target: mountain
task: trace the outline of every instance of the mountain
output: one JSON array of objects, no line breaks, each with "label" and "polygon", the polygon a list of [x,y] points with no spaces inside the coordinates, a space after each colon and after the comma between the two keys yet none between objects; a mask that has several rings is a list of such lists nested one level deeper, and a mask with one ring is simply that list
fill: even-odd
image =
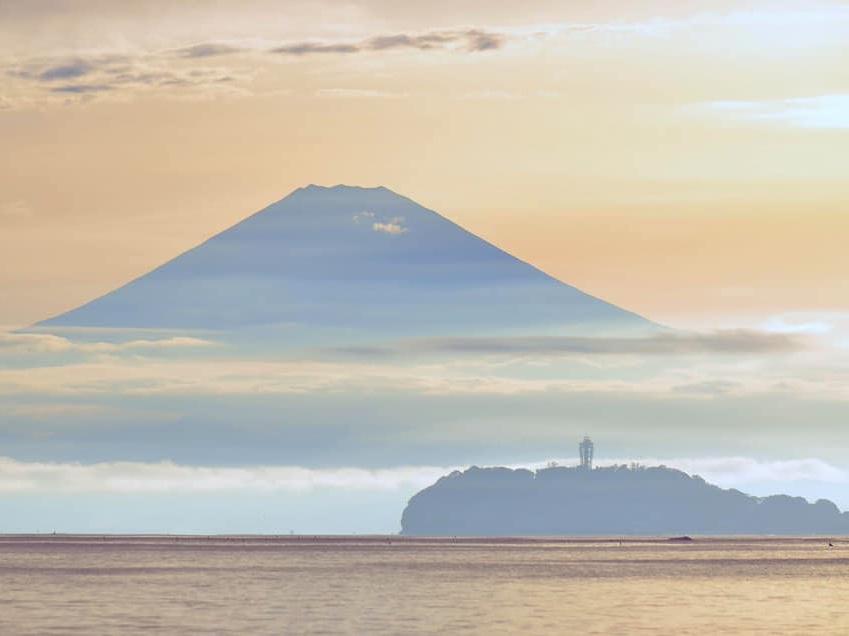
[{"label": "mountain", "polygon": [[455,471],[411,498],[402,516],[402,534],[428,536],[634,535],[743,534],[781,534],[786,535],[849,534],[849,513],[841,513],[832,502],[822,499],[811,505],[803,498],[780,495],[762,498],[753,497],[736,490],[725,490],[680,471],[664,467],[630,467],[620,466],[594,469],[555,467],[536,471],[473,467],[463,472]]},{"label": "mountain", "polygon": [[87,304],[35,326],[46,329],[75,327],[238,330],[284,325],[420,334],[453,333],[467,328],[505,330],[613,330],[651,327],[652,323],[561,282],[479,238],[445,218],[385,188],[327,187],[304,187],[147,274]]}]

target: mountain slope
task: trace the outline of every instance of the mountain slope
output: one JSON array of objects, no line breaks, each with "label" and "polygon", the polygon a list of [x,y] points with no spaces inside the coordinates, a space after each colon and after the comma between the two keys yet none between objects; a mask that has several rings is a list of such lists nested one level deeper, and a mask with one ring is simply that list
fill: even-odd
[{"label": "mountain slope", "polygon": [[394,333],[449,333],[469,328],[514,329],[631,329],[651,326],[646,320],[586,294],[547,275],[468,232],[438,214],[384,188],[325,187],[311,186],[301,189],[149,273],[88,304],[39,324],[42,328],[65,327],[208,329],[234,330],[274,325],[302,325],[388,331]]}]

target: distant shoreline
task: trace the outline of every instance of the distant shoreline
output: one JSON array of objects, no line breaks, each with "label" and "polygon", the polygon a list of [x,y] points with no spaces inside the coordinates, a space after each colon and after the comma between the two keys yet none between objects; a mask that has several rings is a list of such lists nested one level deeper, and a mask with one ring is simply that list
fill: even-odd
[{"label": "distant shoreline", "polygon": [[0,534],[0,549],[4,544],[27,543],[51,543],[72,542],[97,544],[105,541],[113,544],[124,542],[138,543],[145,542],[172,544],[178,542],[197,544],[276,544],[280,545],[311,544],[375,544],[492,545],[526,544],[531,545],[549,544],[576,545],[611,544],[635,545],[642,544],[667,544],[671,546],[684,546],[698,544],[748,543],[813,543],[830,541],[849,546],[849,535],[692,535],[692,541],[682,542],[675,536],[576,536],[456,537],[436,537],[389,535],[294,535],[214,534],[208,535],[190,534],[122,534],[25,533],[21,534]]}]

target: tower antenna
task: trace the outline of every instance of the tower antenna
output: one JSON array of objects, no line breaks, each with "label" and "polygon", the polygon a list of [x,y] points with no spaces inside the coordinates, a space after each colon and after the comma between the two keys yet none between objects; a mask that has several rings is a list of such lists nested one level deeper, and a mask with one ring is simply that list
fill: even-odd
[{"label": "tower antenna", "polygon": [[589,436],[585,435],[583,440],[579,445],[580,467],[585,470],[592,470],[593,457],[594,453],[594,445]]}]

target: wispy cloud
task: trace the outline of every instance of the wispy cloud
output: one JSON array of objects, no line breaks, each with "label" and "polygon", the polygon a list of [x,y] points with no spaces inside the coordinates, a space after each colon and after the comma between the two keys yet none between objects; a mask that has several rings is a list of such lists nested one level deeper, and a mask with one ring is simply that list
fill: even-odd
[{"label": "wispy cloud", "polygon": [[408,233],[409,229],[405,226],[403,217],[394,217],[388,221],[382,222],[374,222],[372,225],[372,229],[377,232],[393,235],[399,235]]},{"label": "wispy cloud", "polygon": [[47,68],[39,73],[38,78],[43,81],[69,80],[78,78],[88,74],[95,68],[86,61],[78,61]]},{"label": "wispy cloud", "polygon": [[299,56],[317,54],[341,54],[358,53],[361,49],[355,44],[338,44],[310,42],[299,42],[280,46],[271,50],[272,53],[295,56]]},{"label": "wispy cloud", "polygon": [[195,61],[225,54],[225,45],[200,44],[165,53],[108,54],[60,59],[53,58],[27,61],[5,69],[5,74],[24,83],[45,95],[61,96],[65,99],[75,97],[86,99],[105,94],[123,94],[141,91],[160,90],[176,91],[180,94],[204,93],[209,91],[230,93],[237,92],[236,85],[243,85],[251,79],[253,73],[242,68],[202,65]]},{"label": "wispy cloud", "polygon": [[[22,60],[0,69],[0,73],[18,82],[14,99],[5,95],[0,102],[2,108],[24,107],[36,103],[66,103],[70,100],[81,102],[97,98],[117,98],[142,91],[158,91],[167,96],[178,97],[251,94],[248,89],[264,59],[267,64],[275,56],[301,57],[321,55],[380,54],[393,51],[441,51],[463,53],[477,53],[501,49],[508,39],[508,35],[475,28],[412,33],[401,33],[375,36],[355,41],[297,41],[270,47],[267,40],[222,41],[213,39],[161,50],[51,56]],[[341,87],[318,90],[317,96],[343,98],[383,98],[404,96],[396,92]]]},{"label": "wispy cloud", "polygon": [[476,29],[446,30],[415,34],[402,33],[377,36],[354,42],[326,42],[306,41],[282,45],[271,49],[271,53],[293,56],[300,56],[322,54],[334,54],[339,55],[409,49],[421,51],[450,50],[469,52],[481,52],[501,49],[508,39],[505,34]]},{"label": "wispy cloud", "polygon": [[124,351],[137,351],[194,348],[212,346],[213,342],[199,338],[184,336],[177,336],[160,339],[139,339],[120,342],[79,342],[70,340],[61,336],[43,333],[0,333],[0,352],[22,354],[95,353],[114,353]]},{"label": "wispy cloud", "polygon": [[404,223],[404,217],[399,217],[385,218],[370,211],[364,211],[353,215],[352,219],[354,223],[359,224],[365,222],[370,223],[373,231],[391,235],[400,235],[408,233],[409,229]]},{"label": "wispy cloud", "polygon": [[445,337],[405,341],[386,346],[352,347],[340,349],[341,353],[367,356],[418,353],[540,355],[547,356],[567,354],[600,355],[682,355],[725,354],[729,355],[785,353],[806,349],[806,343],[794,334],[761,332],[749,330],[729,330],[706,333],[667,332],[641,337],[530,336],[522,337]]},{"label": "wispy cloud", "polygon": [[820,318],[796,319],[786,316],[777,316],[771,318],[764,323],[764,329],[769,332],[791,334],[800,334],[821,335],[830,333],[834,329],[834,325],[830,322]]},{"label": "wispy cloud", "polygon": [[67,84],[49,88],[50,92],[55,93],[61,93],[83,95],[100,93],[112,90],[115,87],[107,84]]},{"label": "wispy cloud", "polygon": [[193,59],[215,57],[234,54],[244,51],[244,48],[239,47],[224,43],[212,42],[206,42],[185,47],[175,50],[176,56],[184,58],[191,58]]},{"label": "wispy cloud", "polygon": [[849,129],[849,94],[835,94],[818,96],[756,101],[715,101],[702,105],[702,108],[719,115],[750,122],[810,129]]}]

